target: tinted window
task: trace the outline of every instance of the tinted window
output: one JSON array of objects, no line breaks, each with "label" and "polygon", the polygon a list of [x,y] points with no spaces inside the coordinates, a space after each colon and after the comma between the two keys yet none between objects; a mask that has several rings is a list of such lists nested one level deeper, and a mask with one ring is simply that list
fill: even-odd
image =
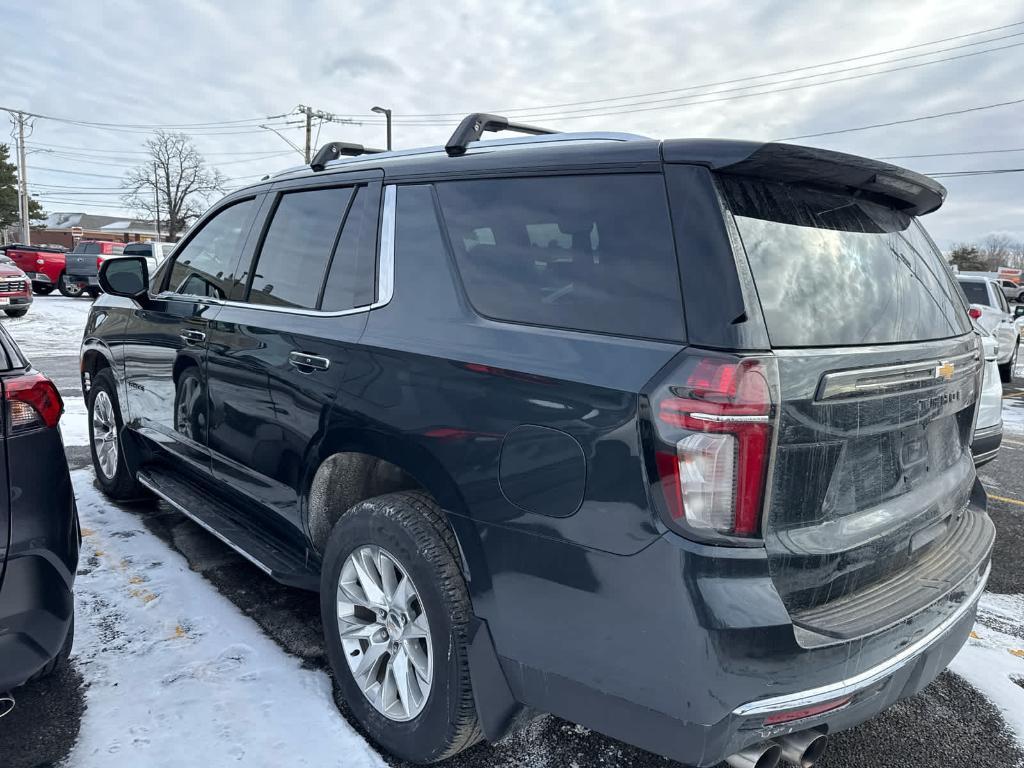
[{"label": "tinted window", "polygon": [[328,311],[340,311],[370,304],[373,300],[373,266],[375,258],[376,234],[376,209],[373,204],[376,200],[368,188],[362,187],[357,190],[345,219],[343,227],[330,267],[330,272],[325,286],[321,308]]},{"label": "tinted window", "polygon": [[248,232],[255,207],[255,201],[248,200],[233,205],[219,212],[211,219],[204,223],[202,227],[177,254],[172,267],[168,289],[184,294],[226,298],[235,283],[234,271]]},{"label": "tinted window", "polygon": [[337,242],[342,220],[352,194],[352,188],[334,188],[284,194],[280,199],[259,255],[249,294],[249,302],[258,304],[309,308],[315,308],[328,263]]},{"label": "tinted window", "polygon": [[867,201],[784,184],[724,177],[723,185],[749,260],[773,346],[833,346],[914,341],[952,337],[970,331],[970,324],[943,259],[915,219]]},{"label": "tinted window", "polygon": [[152,252],[152,246],[148,244],[140,244],[138,245],[129,245],[125,246],[123,253],[125,255],[150,256]]},{"label": "tinted window", "polygon": [[967,299],[968,303],[989,306],[991,303],[988,292],[987,286],[984,282],[961,280],[959,283]]},{"label": "tinted window", "polygon": [[678,274],[663,177],[651,174],[456,181],[436,185],[453,248],[468,296],[478,311],[493,318],[574,329],[656,338],[681,339],[683,331]]},{"label": "tinted window", "polygon": [[100,254],[100,244],[93,242],[89,242],[87,243],[80,243],[74,248],[73,253],[78,254]]}]

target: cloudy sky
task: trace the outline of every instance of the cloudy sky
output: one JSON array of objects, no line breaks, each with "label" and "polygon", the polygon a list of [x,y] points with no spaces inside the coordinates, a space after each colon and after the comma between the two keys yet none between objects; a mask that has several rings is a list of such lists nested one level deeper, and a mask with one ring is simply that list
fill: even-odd
[{"label": "cloudy sky", "polygon": [[[30,184],[49,211],[123,212],[118,187],[126,170],[143,158],[142,144],[153,127],[185,124],[202,152],[239,186],[302,160],[282,139],[258,125],[268,123],[299,144],[303,133],[286,115],[300,102],[359,122],[323,125],[319,138],[384,145],[383,120],[368,110],[378,104],[394,109],[396,148],[443,143],[462,113],[495,110],[563,130],[623,130],[659,137],[711,136],[771,140],[903,120],[1024,99],[1024,6],[1018,3],[881,1],[817,2],[570,2],[454,0],[432,3],[187,0],[164,1],[0,0],[3,52],[0,56],[0,105],[60,119],[36,119],[30,141]],[[925,173],[1024,168],[1024,103],[866,130],[798,139],[804,143],[893,160]],[[1003,231],[1024,239],[1024,173],[943,177],[950,193],[946,206],[925,222],[942,246]]]}]

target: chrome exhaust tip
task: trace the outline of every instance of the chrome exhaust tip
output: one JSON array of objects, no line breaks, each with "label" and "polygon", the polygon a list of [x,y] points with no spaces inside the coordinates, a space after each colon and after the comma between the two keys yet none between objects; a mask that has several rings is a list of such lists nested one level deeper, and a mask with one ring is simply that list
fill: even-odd
[{"label": "chrome exhaust tip", "polygon": [[726,763],[734,768],[775,768],[780,760],[782,752],[781,748],[778,744],[771,742],[763,742],[746,748],[726,758]]},{"label": "chrome exhaust tip", "polygon": [[816,730],[808,730],[780,737],[776,740],[781,748],[781,757],[784,761],[803,768],[812,768],[821,757],[827,745],[827,736],[824,732]]},{"label": "chrome exhaust tip", "polygon": [[2,718],[10,713],[15,708],[15,700],[12,694],[9,693],[5,694],[0,694],[0,718]]}]

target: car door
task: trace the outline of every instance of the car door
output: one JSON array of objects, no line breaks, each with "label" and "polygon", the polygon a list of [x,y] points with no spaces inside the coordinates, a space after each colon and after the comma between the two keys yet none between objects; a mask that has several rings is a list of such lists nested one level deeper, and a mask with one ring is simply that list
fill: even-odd
[{"label": "car door", "polygon": [[997,324],[995,334],[1000,345],[1000,357],[1008,358],[1012,354],[1012,350],[1017,340],[1017,331],[1014,318],[1007,301],[1000,288],[994,283],[990,283],[990,288],[992,295],[993,305],[997,315]]},{"label": "car door", "polygon": [[126,404],[125,416],[128,425],[193,465],[208,470],[206,378],[207,335],[209,324],[237,281],[237,269],[260,202],[256,195],[224,202],[194,228],[176,251],[174,260],[157,273],[148,301],[138,305],[129,315],[125,332],[124,356]]},{"label": "car door", "polygon": [[305,482],[307,455],[321,435],[337,391],[355,370],[356,345],[366,324],[367,312],[374,299],[374,274],[381,189],[379,173],[363,175],[314,187],[279,186],[270,192],[250,268],[236,296],[224,306],[211,327],[208,366],[210,401],[209,441],[214,475],[287,521],[293,530],[301,528],[298,506]]}]

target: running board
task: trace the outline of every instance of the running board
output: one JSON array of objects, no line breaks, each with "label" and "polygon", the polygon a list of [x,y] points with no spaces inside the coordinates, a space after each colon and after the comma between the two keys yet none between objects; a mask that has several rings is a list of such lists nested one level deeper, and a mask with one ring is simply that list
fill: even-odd
[{"label": "running board", "polygon": [[283,545],[262,531],[240,519],[238,513],[193,483],[175,473],[153,469],[147,469],[136,474],[139,483],[237,552],[270,577],[283,584],[318,592],[320,584],[319,562],[311,559],[308,554]]}]

